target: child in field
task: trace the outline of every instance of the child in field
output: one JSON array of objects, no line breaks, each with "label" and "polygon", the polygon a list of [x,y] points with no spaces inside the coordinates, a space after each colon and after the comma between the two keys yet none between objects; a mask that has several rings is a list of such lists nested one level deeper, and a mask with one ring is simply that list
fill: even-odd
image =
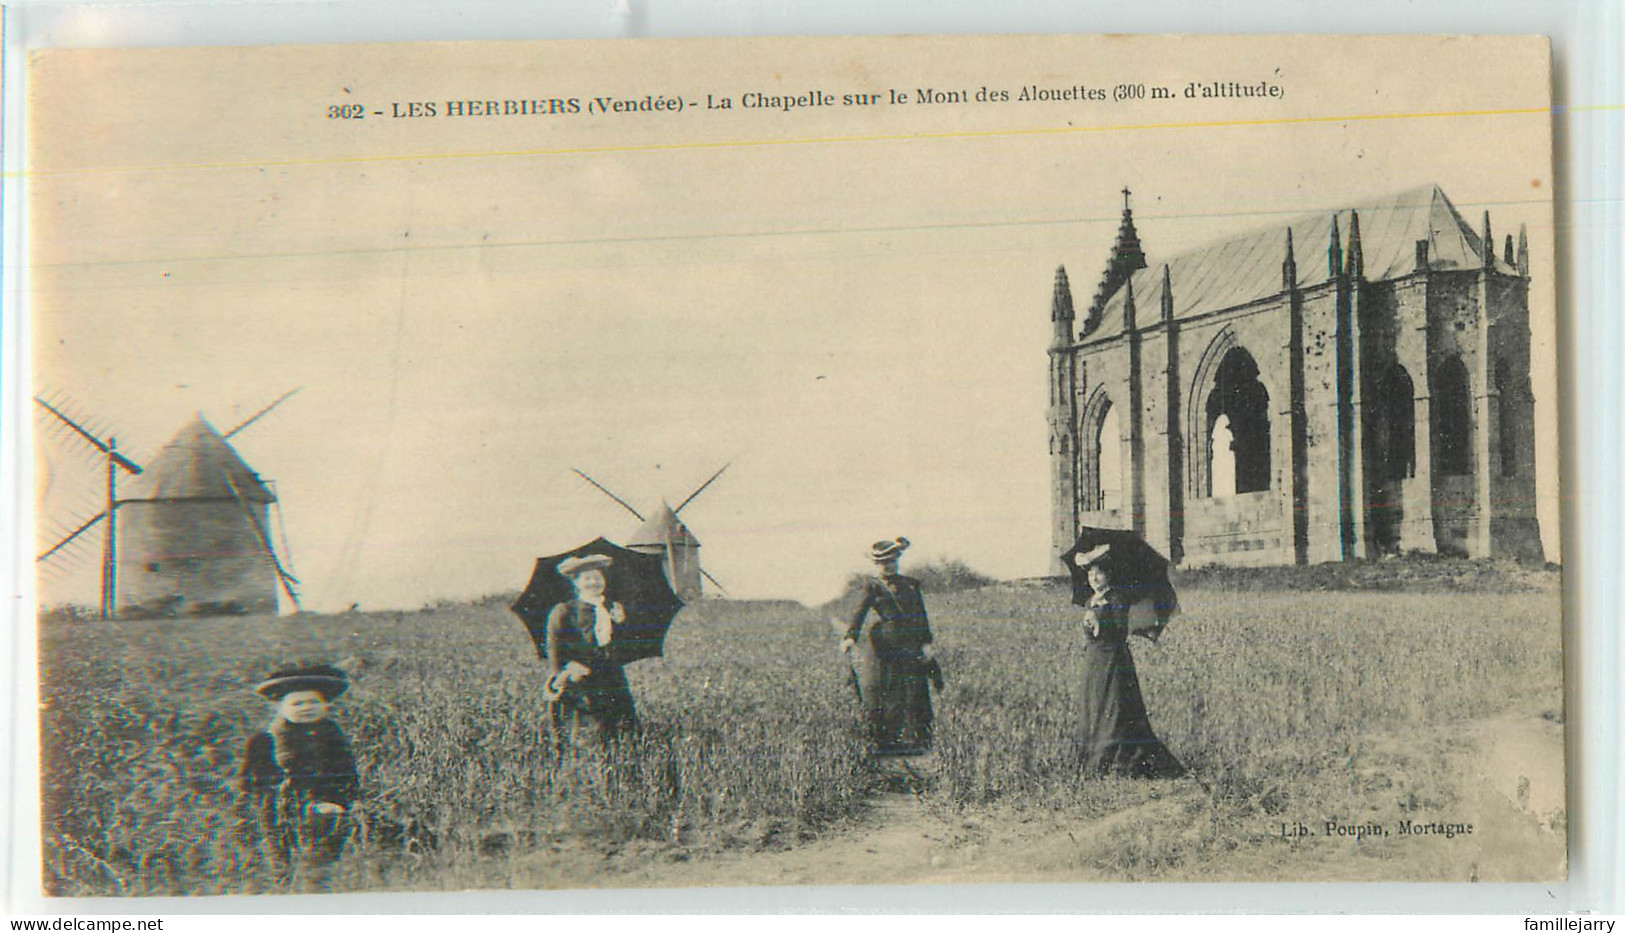
[{"label": "child in field", "polygon": [[327,887],[329,870],[341,854],[350,831],[349,813],[359,793],[359,780],[348,742],[339,727],[328,717],[330,703],[348,689],[346,674],[328,665],[282,670],[254,688],[256,693],[277,705],[270,727],[248,738],[239,775],[241,830],[247,842],[257,835],[258,847],[280,880],[296,869],[300,886],[318,889]]}]

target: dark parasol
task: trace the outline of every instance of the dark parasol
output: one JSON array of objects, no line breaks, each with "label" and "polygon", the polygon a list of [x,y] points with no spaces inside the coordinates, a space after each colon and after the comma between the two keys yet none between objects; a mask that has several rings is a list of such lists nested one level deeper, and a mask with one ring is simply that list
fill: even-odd
[{"label": "dark parasol", "polygon": [[571,581],[559,573],[558,564],[566,558],[601,554],[614,560],[606,572],[605,600],[625,606],[626,621],[618,625],[610,645],[616,661],[622,664],[662,655],[664,639],[674,617],[682,606],[666,577],[663,557],[629,550],[601,537],[570,551],[538,559],[530,582],[511,609],[523,621],[534,642],[539,656],[546,660],[546,623],[552,607],[575,596]]},{"label": "dark parasol", "polygon": [[1148,603],[1158,619],[1154,630],[1137,632],[1154,639],[1169,617],[1179,610],[1178,597],[1168,578],[1169,560],[1132,531],[1083,526],[1075,543],[1061,558],[1069,573],[1075,605],[1086,606],[1095,593],[1089,584],[1087,569],[1077,566],[1076,556],[1107,544],[1110,548],[1103,562],[1116,583],[1126,592],[1134,605]]}]

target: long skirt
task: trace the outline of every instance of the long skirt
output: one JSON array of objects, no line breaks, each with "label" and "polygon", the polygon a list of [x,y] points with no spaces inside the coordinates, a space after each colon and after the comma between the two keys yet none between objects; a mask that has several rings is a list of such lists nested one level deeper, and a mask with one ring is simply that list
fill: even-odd
[{"label": "long skirt", "polygon": [[1167,749],[1152,731],[1132,655],[1127,644],[1120,641],[1099,641],[1088,646],[1084,656],[1082,721],[1084,769],[1096,774],[1135,777],[1176,777],[1185,773],[1185,768]]},{"label": "long skirt", "polygon": [[889,755],[921,754],[930,750],[933,740],[933,710],[930,692],[930,675],[927,663],[917,646],[894,646],[864,636],[858,643],[853,663],[853,684],[858,697],[868,737],[879,753]]},{"label": "long skirt", "polygon": [[560,697],[549,704],[549,726],[556,742],[579,746],[599,745],[625,734],[635,728],[637,721],[635,705],[624,670],[619,665],[601,665],[584,679],[570,686]]}]

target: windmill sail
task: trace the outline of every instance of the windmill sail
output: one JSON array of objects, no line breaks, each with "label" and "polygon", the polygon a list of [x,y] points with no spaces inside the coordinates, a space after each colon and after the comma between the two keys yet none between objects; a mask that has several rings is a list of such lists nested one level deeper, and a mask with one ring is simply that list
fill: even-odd
[{"label": "windmill sail", "polygon": [[297,593],[293,587],[299,583],[283,566],[278,558],[267,533],[247,501],[243,497],[228,473],[225,478],[236,500],[256,535],[265,554],[277,574],[280,583],[296,612],[301,611]]},{"label": "windmill sail", "polygon": [[229,439],[263,418],[288,399],[303,389],[302,385],[287,392],[256,412],[248,418],[224,433],[222,437]]},{"label": "windmill sail", "polygon": [[628,503],[605,486],[579,469],[571,468],[574,473],[620,505],[640,521],[645,521],[644,516]]},{"label": "windmill sail", "polygon": [[35,395],[35,402],[81,441],[106,458],[106,490],[105,507],[100,514],[84,523],[40,556],[39,561],[47,560],[67,547],[84,532],[105,519],[104,538],[100,584],[100,616],[106,620],[115,614],[117,581],[117,515],[118,501],[117,482],[121,471],[139,476],[143,471],[139,465],[118,451],[116,438],[110,435],[103,439],[103,431],[84,425],[41,396]]},{"label": "windmill sail", "polygon": [[35,401],[64,424],[88,444],[109,457],[112,461],[127,472],[138,475],[142,473],[142,468],[116,450],[116,442],[112,439],[104,440],[65,414],[42,397],[36,396]]},{"label": "windmill sail", "polygon": [[684,507],[688,505],[693,501],[731,466],[731,463],[726,463],[709,478],[688,496],[674,509],[674,513],[680,513]]},{"label": "windmill sail", "polygon": [[84,532],[88,530],[107,517],[109,512],[104,510],[82,524],[65,537],[60,540],[53,546],[36,558],[36,562],[45,562],[68,546]]},{"label": "windmill sail", "polygon": [[268,482],[267,486],[272,490],[273,498],[271,505],[274,513],[280,554],[283,563],[288,569],[290,574],[296,576],[294,569],[295,565],[287,535],[286,523],[282,513],[280,496],[276,495],[275,483]]},{"label": "windmill sail", "polygon": [[708,571],[702,567],[698,570],[704,578],[712,583],[723,596],[729,596],[728,592],[725,587],[721,584],[719,580]]}]

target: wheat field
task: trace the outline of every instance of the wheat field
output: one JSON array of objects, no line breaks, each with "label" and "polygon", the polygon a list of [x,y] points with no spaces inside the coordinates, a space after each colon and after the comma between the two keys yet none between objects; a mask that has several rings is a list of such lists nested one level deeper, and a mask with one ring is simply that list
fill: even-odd
[{"label": "wheat field", "polygon": [[[496,599],[418,611],[287,617],[107,622],[42,618],[40,637],[45,890],[56,895],[208,894],[277,891],[277,886],[235,839],[231,784],[242,743],[270,714],[247,687],[279,665],[301,661],[338,663],[352,671],[353,687],[333,711],[355,747],[365,790],[357,834],[334,875],[337,890],[570,886],[580,875],[535,869],[632,851],[681,861],[806,845],[863,823],[896,779],[867,756],[857,730],[855,704],[825,611],[790,603],[705,601],[682,610],[662,658],[628,668],[643,727],[637,739],[605,755],[554,751],[545,740],[541,667],[519,621]],[[1454,790],[1437,766],[1439,734],[1516,706],[1561,718],[1561,640],[1554,576],[1529,592],[1317,592],[1185,588],[1185,609],[1160,644],[1134,647],[1155,729],[1191,769],[1187,830],[1161,842],[1126,833],[1093,867],[1117,878],[1161,878],[1256,843],[1256,827],[1311,805],[1359,813],[1448,811]],[[937,806],[967,813],[1014,809],[1103,817],[1159,791],[1137,782],[1089,780],[1078,771],[1076,658],[1083,638],[1062,586],[1035,583],[927,593],[948,687],[938,696],[938,751],[930,780],[914,788]]]}]

